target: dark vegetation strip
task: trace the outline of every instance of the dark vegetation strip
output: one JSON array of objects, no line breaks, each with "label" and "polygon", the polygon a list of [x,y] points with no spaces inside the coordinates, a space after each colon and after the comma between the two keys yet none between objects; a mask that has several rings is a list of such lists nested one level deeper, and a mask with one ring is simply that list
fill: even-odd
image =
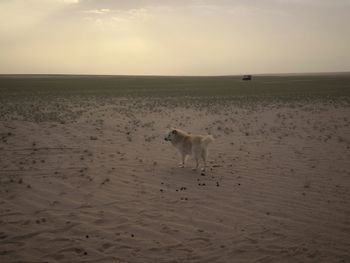
[{"label": "dark vegetation strip", "polygon": [[18,76],[0,76],[0,91],[3,98],[29,96],[68,97],[72,96],[87,97],[149,97],[153,98],[172,97],[226,97],[230,98],[239,97],[276,97],[280,98],[299,97],[316,97],[329,96],[333,97],[346,96],[350,96],[350,74],[343,74],[333,75],[328,75],[259,76],[253,76],[253,81],[242,81],[241,77],[235,76],[209,77],[164,77],[142,76],[71,76],[67,75],[47,76],[43,75],[39,76],[32,76],[28,75]]}]

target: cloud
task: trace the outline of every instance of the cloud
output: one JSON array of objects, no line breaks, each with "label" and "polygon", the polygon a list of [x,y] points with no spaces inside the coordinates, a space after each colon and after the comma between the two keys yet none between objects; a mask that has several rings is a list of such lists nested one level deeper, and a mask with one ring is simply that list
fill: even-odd
[{"label": "cloud", "polygon": [[99,14],[97,15],[105,14],[109,13],[111,10],[107,8],[103,8],[101,9],[86,10],[82,12],[84,13],[89,14]]},{"label": "cloud", "polygon": [[165,6],[187,6],[198,1],[193,0],[175,0],[177,1],[169,0],[128,0],[115,1],[113,0],[80,0],[79,5],[83,8],[93,8],[91,9],[107,8],[117,10],[134,9],[154,7]]},{"label": "cloud", "polygon": [[59,12],[70,6],[76,6],[80,2],[77,0],[25,0],[27,1],[19,0],[4,0],[0,2],[0,35],[3,34],[7,35],[10,34],[14,34],[19,31],[28,30],[38,25],[42,22]]},{"label": "cloud", "polygon": [[319,6],[323,7],[346,6],[350,6],[350,2],[347,0],[321,0],[317,1],[311,0],[234,0],[236,1],[228,0],[155,0],[121,0],[117,1],[113,0],[80,0],[79,5],[84,8],[88,7],[94,9],[104,8],[117,9],[131,9],[155,7],[182,7],[207,6],[228,8],[244,6],[245,7],[252,7],[264,9],[291,7],[300,7],[311,6],[315,7]]}]

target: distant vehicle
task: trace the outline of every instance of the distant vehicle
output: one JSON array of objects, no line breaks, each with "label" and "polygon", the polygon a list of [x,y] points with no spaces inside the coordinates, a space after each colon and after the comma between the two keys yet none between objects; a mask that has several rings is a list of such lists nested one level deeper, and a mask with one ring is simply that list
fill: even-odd
[{"label": "distant vehicle", "polygon": [[252,79],[252,75],[244,75],[242,79],[243,80],[251,80]]}]

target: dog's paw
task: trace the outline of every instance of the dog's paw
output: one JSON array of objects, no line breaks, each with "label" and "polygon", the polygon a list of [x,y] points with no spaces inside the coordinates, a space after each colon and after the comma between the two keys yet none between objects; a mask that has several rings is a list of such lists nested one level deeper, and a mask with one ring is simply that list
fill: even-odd
[{"label": "dog's paw", "polygon": [[185,167],[184,164],[180,163],[178,165],[179,168],[184,168]]}]

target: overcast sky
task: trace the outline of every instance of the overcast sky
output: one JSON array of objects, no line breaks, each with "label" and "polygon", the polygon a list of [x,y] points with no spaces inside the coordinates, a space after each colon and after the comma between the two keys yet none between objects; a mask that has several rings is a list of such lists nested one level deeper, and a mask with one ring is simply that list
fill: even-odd
[{"label": "overcast sky", "polygon": [[238,74],[350,71],[350,0],[171,0],[4,0],[0,0],[0,73],[57,73],[80,74],[141,74],[164,75],[217,75]]}]

